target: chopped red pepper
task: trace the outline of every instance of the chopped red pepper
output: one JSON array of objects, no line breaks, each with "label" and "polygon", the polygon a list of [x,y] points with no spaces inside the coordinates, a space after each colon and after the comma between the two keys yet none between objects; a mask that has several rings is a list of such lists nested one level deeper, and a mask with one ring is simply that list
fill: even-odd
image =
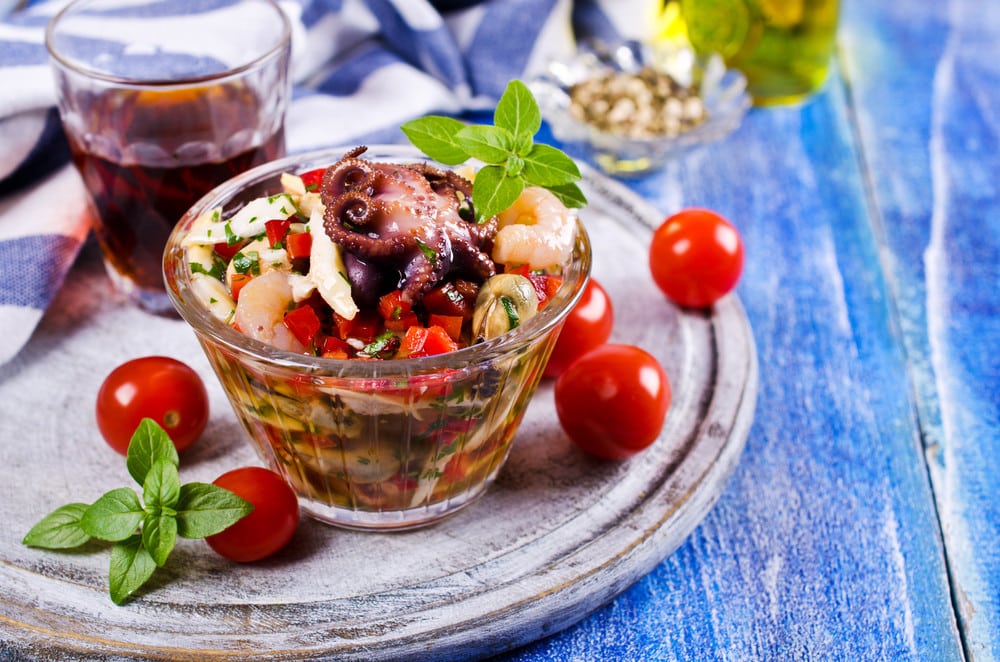
[{"label": "chopped red pepper", "polygon": [[414,358],[427,355],[423,353],[423,347],[427,337],[427,329],[419,326],[413,326],[408,328],[401,342],[398,357],[410,357]]},{"label": "chopped red pepper", "polygon": [[411,312],[408,312],[397,318],[385,319],[384,324],[386,329],[399,332],[404,331],[410,327],[415,325],[420,326],[421,324],[419,319],[415,313]]},{"label": "chopped red pepper", "polygon": [[305,186],[306,190],[310,192],[318,190],[325,172],[326,168],[319,168],[300,174],[299,176]]},{"label": "chopped red pepper", "polygon": [[243,287],[253,278],[249,273],[234,273],[230,281],[230,291],[234,301],[238,301],[240,293]]},{"label": "chopped red pepper", "polygon": [[427,326],[428,335],[424,345],[424,349],[429,355],[447,353],[458,349],[458,345],[449,335],[445,329],[439,326]]},{"label": "chopped red pepper", "polygon": [[346,342],[338,338],[331,336],[324,336],[321,343],[317,343],[320,347],[322,356],[326,358],[345,359],[349,358],[353,350]]},{"label": "chopped red pepper", "polygon": [[457,344],[442,327],[438,326],[425,327],[413,326],[408,328],[400,346],[399,355],[412,358],[435,355],[458,350]]},{"label": "chopped red pepper", "polygon": [[427,291],[422,300],[424,306],[429,313],[453,316],[459,316],[465,319],[471,319],[477,290],[476,286],[469,288],[464,287],[465,281],[447,281]]},{"label": "chopped red pepper", "polygon": [[283,242],[290,229],[291,221],[284,219],[275,219],[265,222],[265,228],[266,234],[271,248],[279,248],[283,246]]},{"label": "chopped red pepper", "polygon": [[443,328],[454,341],[459,341],[461,337],[463,322],[463,318],[459,316],[431,313],[428,318],[428,326],[439,326]]},{"label": "chopped red pepper", "polygon": [[231,260],[235,254],[239,252],[248,242],[244,240],[241,240],[233,244],[230,244],[226,241],[215,243],[213,247],[214,252],[221,258],[227,262]]},{"label": "chopped red pepper", "polygon": [[313,347],[313,342],[320,330],[321,326],[321,322],[314,308],[308,305],[301,305],[285,314],[284,319],[284,324],[299,341],[307,347]]},{"label": "chopped red pepper", "polygon": [[411,303],[403,298],[402,291],[397,289],[382,296],[379,300],[378,307],[379,313],[384,320],[399,320],[411,313],[412,309]]},{"label": "chopped red pepper", "polygon": [[310,233],[305,232],[299,233],[290,233],[285,238],[285,246],[289,256],[292,259],[309,258],[311,251],[312,237]]},{"label": "chopped red pepper", "polygon": [[334,312],[334,321],[338,335],[341,339],[354,338],[366,343],[370,343],[377,337],[383,326],[382,321],[378,314],[373,311],[362,310],[349,320]]}]

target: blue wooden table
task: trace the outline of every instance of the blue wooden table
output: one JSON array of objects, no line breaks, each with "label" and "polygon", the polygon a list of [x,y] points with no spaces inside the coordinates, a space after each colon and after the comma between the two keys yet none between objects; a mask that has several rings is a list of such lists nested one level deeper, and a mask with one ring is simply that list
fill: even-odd
[{"label": "blue wooden table", "polygon": [[731,219],[743,234],[748,259],[738,291],[750,319],[759,355],[760,381],[755,420],[739,465],[713,510],[675,553],[612,602],[561,633],[500,657],[505,660],[987,660],[1000,658],[1000,274],[1000,3],[995,0],[843,0],[838,56],[825,89],[802,105],[752,110],[737,133],[628,184],[666,215],[686,206],[710,207]]},{"label": "blue wooden table", "polygon": [[692,204],[717,209],[740,227],[747,249],[747,264],[738,292],[747,309],[759,350],[760,388],[756,416],[740,466],[714,509],[677,552],[618,599],[569,630],[516,652],[505,659],[728,660],[756,659],[939,660],[1000,658],[1000,191],[1000,3],[966,0],[875,2],[844,0],[835,68],[823,92],[801,106],[752,110],[737,134],[630,185],[666,214]]}]

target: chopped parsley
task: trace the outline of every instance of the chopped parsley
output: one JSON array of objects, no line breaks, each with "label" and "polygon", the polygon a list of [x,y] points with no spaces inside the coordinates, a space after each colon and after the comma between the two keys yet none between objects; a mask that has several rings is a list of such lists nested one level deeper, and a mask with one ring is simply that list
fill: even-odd
[{"label": "chopped parsley", "polygon": [[209,276],[218,280],[223,280],[226,269],[225,261],[213,254],[213,259],[211,267],[207,267],[199,262],[190,262],[189,266],[191,273],[196,274],[200,273]]},{"label": "chopped parsley", "polygon": [[227,245],[231,246],[237,244],[243,239],[239,236],[232,230],[230,222],[226,222],[224,225],[224,229],[226,234]]},{"label": "chopped parsley", "polygon": [[503,306],[508,320],[508,329],[511,330],[519,326],[520,320],[514,301],[508,297],[500,295],[499,300]]},{"label": "chopped parsley", "polygon": [[389,331],[385,331],[360,350],[358,354],[373,358],[386,359],[392,358],[399,349],[401,342],[398,336]]},{"label": "chopped parsley", "polygon": [[246,253],[239,251],[232,257],[232,264],[236,272],[242,274],[260,275],[260,264],[258,251],[247,251]]},{"label": "chopped parsley", "polygon": [[421,251],[430,262],[432,265],[436,266],[438,257],[438,255],[436,251],[424,242],[418,238],[416,241]]}]

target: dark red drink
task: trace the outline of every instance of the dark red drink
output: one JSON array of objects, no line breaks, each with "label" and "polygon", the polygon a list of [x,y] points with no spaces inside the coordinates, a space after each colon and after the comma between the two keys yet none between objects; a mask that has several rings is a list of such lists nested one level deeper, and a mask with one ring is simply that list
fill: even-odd
[{"label": "dark red drink", "polygon": [[[280,120],[272,127],[262,127],[261,117],[270,115],[251,91],[237,83],[182,90],[117,91],[97,97],[88,115],[95,123],[84,132],[69,132],[75,164],[82,175],[97,210],[94,229],[112,274],[126,291],[157,292],[163,289],[161,264],[164,245],[175,224],[190,206],[216,185],[249,168],[284,154],[284,134]],[[145,307],[154,309],[158,306],[146,300]]]}]

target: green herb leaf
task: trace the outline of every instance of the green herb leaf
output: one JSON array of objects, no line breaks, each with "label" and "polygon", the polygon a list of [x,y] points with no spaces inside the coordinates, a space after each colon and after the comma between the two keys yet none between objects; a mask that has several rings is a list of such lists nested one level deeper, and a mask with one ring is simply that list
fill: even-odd
[{"label": "green herb leaf", "polygon": [[392,358],[399,349],[401,343],[399,337],[390,331],[385,331],[364,347],[358,353],[374,358],[385,359]]},{"label": "green herb leaf", "polygon": [[140,535],[135,535],[127,539],[117,543],[112,547],[109,570],[109,577],[110,597],[115,604],[122,604],[151,577],[157,566],[156,562],[144,546]]},{"label": "green herb leaf", "polygon": [[190,269],[193,274],[200,273],[211,277],[217,280],[223,280],[225,275],[226,265],[218,256],[213,253],[212,258],[212,266],[207,268],[199,262],[191,261],[189,265]]},{"label": "green herb leaf", "polygon": [[420,250],[432,265],[436,266],[438,258],[438,253],[430,246],[417,237],[416,242]]},{"label": "green herb leaf", "polygon": [[232,230],[230,222],[225,222],[224,227],[226,238],[226,242],[228,246],[232,246],[242,241],[242,237],[238,235]]},{"label": "green herb leaf", "polygon": [[180,487],[180,495],[176,508],[177,535],[186,538],[203,538],[220,532],[241,519],[253,510],[253,506],[248,502],[229,490],[208,483],[187,483]]},{"label": "green herb leaf", "polygon": [[65,549],[79,546],[94,538],[113,542],[109,572],[109,588],[111,599],[120,605],[151,577],[156,568],[165,564],[175,546],[178,535],[190,538],[201,538],[224,530],[253,510],[252,505],[229,490],[203,483],[180,484],[178,469],[179,458],[175,446],[165,431],[153,419],[144,419],[133,434],[126,458],[127,467],[133,478],[143,486],[144,505],[134,490],[124,487],[107,492],[92,504],[73,503],[62,506],[38,522],[22,540],[25,545],[53,549]]},{"label": "green herb leaf", "polygon": [[72,503],[60,507],[45,517],[31,528],[22,541],[25,545],[49,549],[67,549],[77,547],[89,541],[92,537],[82,529],[80,519],[89,506],[83,503]]},{"label": "green herb leaf", "polygon": [[411,143],[431,158],[445,165],[458,165],[468,160],[468,155],[458,144],[455,137],[466,125],[462,122],[453,118],[441,116],[430,116],[410,121],[401,125],[401,129]]},{"label": "green herb leaf", "polygon": [[522,81],[512,80],[508,84],[496,107],[494,114],[494,122],[496,126],[508,129],[515,137],[528,136],[529,140],[537,133],[541,126],[541,115],[538,105],[529,89]]},{"label": "green herb leaf", "polygon": [[568,208],[581,208],[586,205],[586,198],[581,189],[574,183],[570,183],[557,186],[545,187],[551,192]]},{"label": "green herb leaf", "polygon": [[81,529],[94,538],[109,541],[121,541],[136,533],[144,515],[144,511],[138,496],[133,490],[124,487],[107,492],[85,510],[80,520]]},{"label": "green herb leaf", "polygon": [[473,205],[477,222],[482,223],[511,205],[526,185],[536,185],[550,190],[568,207],[583,207],[587,200],[575,182],[582,177],[573,160],[555,147],[533,144],[534,136],[541,126],[541,113],[531,91],[523,82],[515,80],[509,83],[494,112],[494,125],[465,125],[456,119],[439,116],[429,116],[403,124],[402,129],[412,143],[430,157],[446,165],[457,165],[473,157],[487,165],[476,174],[473,191]]},{"label": "green herb leaf", "polygon": [[504,164],[511,156],[515,145],[513,135],[507,130],[499,127],[477,125],[464,127],[456,136],[457,141],[469,157],[475,158],[487,164]]},{"label": "green herb leaf", "polygon": [[175,546],[178,529],[177,519],[172,512],[147,512],[143,519],[141,535],[143,545],[153,559],[157,566],[163,566]]},{"label": "green herb leaf", "polygon": [[581,178],[581,173],[576,163],[560,150],[551,146],[542,144],[535,144],[524,158],[524,176],[528,183],[543,187],[550,187],[573,183]]},{"label": "green herb leaf", "polygon": [[231,260],[234,269],[237,273],[244,274],[248,273],[255,276],[260,274],[260,267],[259,252],[254,250],[249,250],[245,252],[241,250],[235,254]]},{"label": "green herb leaf", "polygon": [[169,436],[157,422],[147,417],[141,421],[132,437],[127,451],[126,464],[129,473],[139,485],[143,485],[150,468],[157,460],[166,459],[178,467],[179,457],[175,447]]},{"label": "green herb leaf", "polygon": [[153,463],[146,475],[143,485],[143,499],[146,511],[151,512],[174,508],[179,498],[180,483],[177,465],[173,464],[171,460],[166,458],[160,458]]},{"label": "green herb leaf", "polygon": [[506,296],[500,296],[499,299],[505,311],[508,322],[508,330],[512,330],[518,327],[520,323],[520,317],[517,311],[516,306],[513,300]]},{"label": "green herb leaf", "polygon": [[522,178],[508,176],[503,166],[486,166],[477,173],[473,186],[473,198],[475,202],[476,221],[482,223],[511,206],[524,189],[524,182]]}]

